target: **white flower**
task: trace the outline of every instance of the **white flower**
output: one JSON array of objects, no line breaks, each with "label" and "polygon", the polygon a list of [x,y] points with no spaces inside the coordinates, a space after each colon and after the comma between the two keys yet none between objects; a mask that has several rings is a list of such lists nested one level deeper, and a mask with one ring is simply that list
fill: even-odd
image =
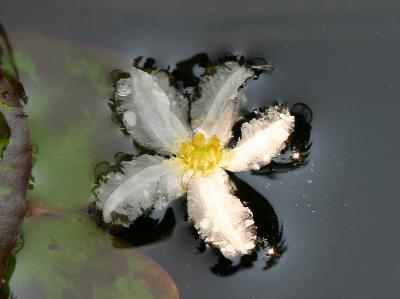
[{"label": "white flower", "polygon": [[122,79],[117,83],[116,100],[119,104],[118,110],[129,133],[138,144],[155,151],[158,155],[142,155],[131,161],[122,163],[122,173],[110,173],[103,178],[95,191],[97,207],[103,211],[104,222],[128,225],[145,212],[154,207],[160,209],[167,205],[173,200],[187,193],[187,205],[189,217],[204,240],[219,248],[226,257],[231,257],[237,254],[248,254],[255,248],[256,236],[252,212],[235,196],[226,171],[241,171],[256,170],[265,165],[285,147],[285,143],[294,125],[294,118],[284,106],[273,106],[256,118],[242,125],[242,137],[234,148],[227,147],[233,125],[240,119],[240,112],[245,100],[241,87],[254,73],[252,69],[235,62],[227,62],[217,67],[213,75],[204,77],[200,85],[201,97],[192,103],[190,111],[191,127],[188,120],[188,99],[171,85],[167,74],[160,71],[145,72],[135,67],[131,69],[130,78]]}]

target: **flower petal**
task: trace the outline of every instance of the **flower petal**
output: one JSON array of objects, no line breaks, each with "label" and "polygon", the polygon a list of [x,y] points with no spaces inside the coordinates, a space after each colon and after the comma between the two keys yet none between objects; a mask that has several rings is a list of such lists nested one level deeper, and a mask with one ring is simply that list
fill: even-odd
[{"label": "flower petal", "polygon": [[258,118],[253,119],[247,122],[242,125],[242,136],[235,148],[230,151],[230,159],[225,168],[234,172],[238,171],[257,170],[261,167],[267,165],[271,161],[273,157],[277,156],[285,146],[285,142],[288,138],[294,126],[294,116],[290,115],[288,108],[277,105],[271,107],[267,110]]},{"label": "flower petal", "polygon": [[228,176],[225,171],[222,170],[214,174],[194,176],[190,181],[188,185],[188,212],[189,218],[193,220],[196,228],[204,240],[218,247],[226,257],[231,257],[239,253],[246,254],[250,253],[255,247],[256,236],[252,212],[248,208],[244,207],[239,199],[233,195]]},{"label": "flower petal", "polygon": [[[96,206],[103,211],[104,222],[120,224],[127,226],[138,217],[153,207],[160,209],[184,194],[184,189],[182,185],[182,179],[184,171],[182,162],[178,158],[168,159],[168,160],[158,156],[142,155],[135,160],[122,162],[122,173],[112,173],[108,174],[101,180],[99,186],[95,189],[96,201]],[[114,217],[119,215],[124,217]]]},{"label": "flower petal", "polygon": [[167,74],[159,71],[155,71],[150,74],[135,67],[131,69],[131,77],[119,80],[117,84],[116,99],[117,103],[120,103],[118,110],[122,115],[124,124],[130,134],[136,142],[145,147],[156,151],[161,154],[165,154],[176,153],[179,149],[180,141],[190,138],[191,132],[187,119],[188,99],[172,86],[170,84]]},{"label": "flower petal", "polygon": [[217,135],[224,143],[228,142],[231,136],[231,130],[234,124],[240,118],[240,111],[246,100],[243,94],[239,94],[239,89],[245,82],[249,78],[254,75],[253,69],[241,65],[236,62],[227,62],[216,67],[215,75],[205,77],[200,84],[201,97],[192,103],[191,110],[192,128],[195,129],[199,128],[210,136]]}]

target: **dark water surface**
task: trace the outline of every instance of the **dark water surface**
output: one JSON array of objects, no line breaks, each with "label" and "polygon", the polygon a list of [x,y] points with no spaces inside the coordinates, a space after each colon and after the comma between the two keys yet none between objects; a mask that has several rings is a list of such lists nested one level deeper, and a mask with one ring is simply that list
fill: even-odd
[{"label": "dark water surface", "polygon": [[[57,185],[42,192],[41,186],[59,174],[65,179],[74,175],[69,165],[84,170],[82,176],[91,180],[97,160],[113,162],[115,152],[132,152],[130,141],[119,132],[118,126],[111,122],[107,101],[110,83],[106,79],[114,68],[128,69],[131,58],[141,55],[156,58],[158,67],[171,66],[200,52],[207,52],[211,58],[218,58],[227,51],[249,57],[264,57],[277,67],[271,76],[262,76],[248,85],[249,110],[268,105],[277,100],[293,104],[301,101],[313,110],[312,137],[313,144],[308,164],[294,171],[278,173],[272,178],[245,174],[238,176],[267,199],[283,226],[283,236],[287,249],[277,264],[265,271],[265,254],[260,253],[253,265],[227,276],[217,276],[211,269],[218,259],[210,250],[199,254],[199,241],[194,239],[188,224],[183,221],[184,214],[181,202],[175,202],[173,218],[169,213],[167,221],[176,225],[164,235],[165,239],[141,247],[131,268],[149,257],[169,274],[184,299],[210,298],[243,299],[280,298],[400,298],[400,242],[398,238],[400,202],[398,192],[399,165],[398,114],[400,104],[400,3],[393,1],[256,1],[249,2],[211,1],[203,3],[196,1],[63,1],[4,1],[0,2],[0,20],[8,32],[16,51],[29,48],[40,76],[36,76],[25,59],[22,80],[30,99],[29,110],[34,139],[39,149],[35,176],[37,184],[30,197],[45,198],[38,203],[60,208],[51,201],[58,196]],[[19,285],[28,266],[40,273],[42,266],[27,261],[30,254],[40,255],[46,250],[58,251],[57,241],[29,252],[30,244],[41,242],[29,235],[32,223],[37,221],[32,216],[24,226],[24,245],[16,258],[16,267],[9,284],[18,299],[45,298]],[[87,151],[91,144],[82,141],[77,148],[64,152],[66,163],[58,165],[57,171],[47,173],[41,170],[54,165],[40,161],[41,154],[51,158],[59,143],[45,144],[55,128],[62,132],[63,142],[68,145],[68,138],[93,129],[95,149]],[[57,64],[57,52],[64,57],[59,61],[71,66],[82,57],[103,63],[99,69],[84,65],[94,86],[87,89],[81,81],[72,87],[46,92],[46,88],[80,75],[80,67],[70,67],[70,77],[65,77]],[[63,197],[63,207],[85,215],[85,205],[74,204],[73,197],[89,197],[89,188],[63,179],[63,187],[70,192]],[[95,263],[111,265],[107,260],[116,247],[102,244],[105,248]],[[82,244],[91,243],[84,236],[96,235],[97,230],[93,222],[83,220],[82,224],[90,227],[84,235],[79,235]],[[55,100],[42,106],[40,100],[44,95]],[[43,51],[56,44],[51,59]],[[73,54],[67,62],[61,49],[67,49]],[[40,116],[48,108],[46,123]],[[91,129],[78,125],[92,123]],[[137,249],[124,249],[125,254]],[[47,273],[50,285],[53,277]],[[131,298],[151,298],[137,295]],[[75,161],[78,154],[83,162]]]}]

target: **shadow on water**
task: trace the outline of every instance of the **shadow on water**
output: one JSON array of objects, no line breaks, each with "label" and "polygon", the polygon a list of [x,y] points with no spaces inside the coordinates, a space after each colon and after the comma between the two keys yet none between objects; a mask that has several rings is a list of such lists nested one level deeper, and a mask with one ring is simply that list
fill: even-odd
[{"label": "shadow on water", "polygon": [[[237,187],[236,195],[240,198],[243,204],[252,210],[257,230],[258,239],[255,251],[249,255],[243,255],[234,260],[227,259],[215,248],[210,249],[215,253],[217,261],[210,269],[214,274],[221,276],[229,276],[239,271],[253,266],[261,253],[265,262],[263,269],[267,270],[276,265],[288,247],[285,242],[283,228],[274,209],[265,197],[256,191],[248,184],[230,173],[231,179]],[[311,133],[312,111],[306,104],[298,103],[290,108],[291,114],[295,116],[295,127],[288,141],[287,147],[283,150],[280,156],[275,158],[271,163],[253,174],[266,176],[271,179],[277,178],[277,174],[293,170],[306,164],[311,148]],[[139,218],[128,229],[117,226],[107,225],[101,221],[101,212],[92,204],[89,209],[91,216],[100,227],[108,231],[115,237],[114,246],[140,246],[168,238],[171,234],[176,223],[174,213],[171,207],[167,209],[163,216],[159,219],[152,218],[151,210]],[[213,74],[216,63],[213,63],[205,53],[200,53],[186,60],[177,63],[174,70],[166,70],[170,75],[171,83],[185,94],[195,99],[202,93],[198,86],[202,74]],[[249,64],[255,67],[256,73],[255,80],[262,73],[269,73],[273,72],[273,66],[263,59],[259,58],[249,60],[227,53],[217,63],[228,61],[238,61]],[[133,159],[133,156],[122,153],[115,154],[116,165],[111,165],[106,162],[100,162],[95,169],[97,180],[106,173],[120,171],[120,162]],[[259,115],[262,109],[246,114],[243,120],[235,124],[233,137],[229,145],[234,146],[240,136],[240,127],[242,123]],[[126,129],[123,125],[121,117],[116,111],[117,105],[115,98],[111,98],[109,104],[112,111],[112,120],[120,126],[123,132],[127,134]],[[155,69],[155,60],[151,58],[144,60],[140,57],[134,60],[134,65],[138,65],[143,69]],[[200,238],[193,225],[191,231],[195,238],[199,240],[198,250],[204,253],[207,249],[207,245]],[[117,70],[111,74],[115,85],[118,80],[130,75]],[[152,153],[136,145],[140,153]]]},{"label": "shadow on water", "polygon": [[[106,230],[114,237],[113,242],[113,246],[117,248],[123,248],[135,246],[141,246],[169,238],[175,226],[176,222],[175,216],[172,208],[167,208],[164,214],[161,218],[153,218],[149,213],[138,218],[128,229],[117,225],[109,225],[102,222],[101,212],[96,208],[94,204],[89,205],[89,213],[92,219],[98,224],[99,228]],[[127,241],[125,242],[119,242],[121,241]]]}]

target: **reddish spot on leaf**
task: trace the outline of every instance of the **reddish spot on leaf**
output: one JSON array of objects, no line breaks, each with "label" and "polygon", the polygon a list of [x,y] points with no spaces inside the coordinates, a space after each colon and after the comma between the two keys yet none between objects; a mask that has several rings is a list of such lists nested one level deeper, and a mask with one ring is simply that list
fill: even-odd
[{"label": "reddish spot on leaf", "polygon": [[36,218],[34,219],[53,218],[58,216],[61,214],[57,210],[45,207],[37,203],[32,203],[28,202],[28,205],[26,211],[26,216],[29,217]]}]

